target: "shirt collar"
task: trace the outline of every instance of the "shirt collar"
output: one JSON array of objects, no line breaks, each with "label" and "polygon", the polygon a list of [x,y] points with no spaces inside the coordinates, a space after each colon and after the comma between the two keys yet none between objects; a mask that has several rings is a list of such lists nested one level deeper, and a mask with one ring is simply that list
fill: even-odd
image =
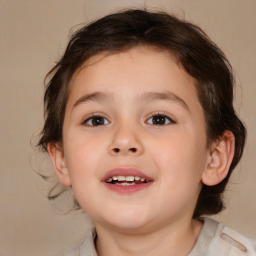
[{"label": "shirt collar", "polygon": [[[211,219],[207,218],[202,218],[204,224],[202,228],[196,243],[194,247],[190,253],[189,256],[193,256],[204,255],[204,254],[209,246],[210,243],[217,230],[218,224],[217,222]],[[94,226],[93,228],[91,228],[87,235],[85,239],[82,243],[80,247],[80,255],[93,256],[98,256],[95,246],[95,240],[97,236],[96,231]]]}]

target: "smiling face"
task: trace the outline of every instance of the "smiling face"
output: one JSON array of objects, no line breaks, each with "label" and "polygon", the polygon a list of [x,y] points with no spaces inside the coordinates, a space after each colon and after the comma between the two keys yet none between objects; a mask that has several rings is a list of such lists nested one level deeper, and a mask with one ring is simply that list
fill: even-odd
[{"label": "smiling face", "polygon": [[62,149],[49,147],[49,152],[52,158],[57,176],[64,185],[72,185],[76,197],[80,205],[92,218],[96,225],[104,225],[127,230],[146,230],[165,225],[178,220],[191,219],[201,187],[201,178],[208,164],[209,154],[206,145],[206,129],[203,111],[198,99],[193,79],[178,66],[171,55],[166,52],[154,50],[150,48],[140,47],[125,52],[107,56],[95,56],[90,59],[83,68],[77,71],[73,76],[69,98],[67,103],[63,129],[63,138]]}]

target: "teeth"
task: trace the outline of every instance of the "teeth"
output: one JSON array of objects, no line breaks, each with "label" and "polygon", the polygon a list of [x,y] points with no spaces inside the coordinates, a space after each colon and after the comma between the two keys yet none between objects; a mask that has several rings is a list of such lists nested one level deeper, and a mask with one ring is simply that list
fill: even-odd
[{"label": "teeth", "polygon": [[125,181],[126,180],[125,176],[118,176],[117,179],[118,177],[118,181]]},{"label": "teeth", "polygon": [[[117,181],[121,182],[122,181],[129,181],[127,182],[139,181],[144,182],[145,180],[145,178],[142,178],[138,176],[133,176],[129,175],[131,176],[115,176],[111,177],[106,180],[108,182]],[[127,184],[131,185],[131,183],[123,183],[121,184]],[[134,183],[132,183],[132,184],[136,184]]]},{"label": "teeth", "polygon": [[116,185],[126,186],[135,185],[134,181],[133,183],[128,183],[124,182],[126,183],[117,183]]},{"label": "teeth", "polygon": [[128,176],[124,179],[127,181],[134,181],[134,176]]}]

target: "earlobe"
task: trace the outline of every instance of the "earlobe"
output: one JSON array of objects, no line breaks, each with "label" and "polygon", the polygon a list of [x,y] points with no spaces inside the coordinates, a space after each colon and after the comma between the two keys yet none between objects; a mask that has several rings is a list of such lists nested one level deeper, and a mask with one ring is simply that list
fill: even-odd
[{"label": "earlobe", "polygon": [[71,184],[70,178],[64,155],[64,152],[61,146],[57,143],[50,143],[47,145],[47,149],[49,156],[50,156],[54,171],[58,179],[62,184],[66,186],[70,186]]},{"label": "earlobe", "polygon": [[202,176],[202,180],[203,184],[210,186],[216,185],[222,181],[227,175],[229,171],[229,169],[233,159],[235,146],[235,138],[232,132],[228,131],[225,131],[222,137],[217,142],[213,143],[208,157],[207,165],[204,171]]}]

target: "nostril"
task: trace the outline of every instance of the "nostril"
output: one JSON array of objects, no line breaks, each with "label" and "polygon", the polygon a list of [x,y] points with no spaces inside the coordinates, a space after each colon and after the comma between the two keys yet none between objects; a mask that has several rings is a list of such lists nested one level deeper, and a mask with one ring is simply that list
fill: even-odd
[{"label": "nostril", "polygon": [[[119,148],[114,148],[111,150],[115,153],[120,153],[121,151],[121,149]],[[129,150],[127,151],[134,153],[138,152],[137,151],[137,148],[129,148]]]}]

